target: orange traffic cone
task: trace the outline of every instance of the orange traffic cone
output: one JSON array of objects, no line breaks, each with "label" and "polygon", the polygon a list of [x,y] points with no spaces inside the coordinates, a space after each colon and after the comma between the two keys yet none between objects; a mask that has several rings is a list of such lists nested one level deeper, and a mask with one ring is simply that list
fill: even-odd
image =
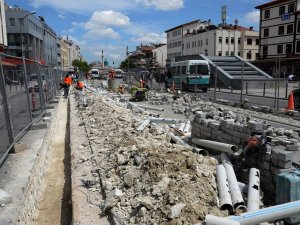
[{"label": "orange traffic cone", "polygon": [[292,91],[289,96],[288,101],[288,105],[286,109],[287,110],[295,110],[294,101],[293,91]]},{"label": "orange traffic cone", "polygon": [[174,92],[175,92],[176,86],[175,85],[175,81],[173,79],[172,90]]}]

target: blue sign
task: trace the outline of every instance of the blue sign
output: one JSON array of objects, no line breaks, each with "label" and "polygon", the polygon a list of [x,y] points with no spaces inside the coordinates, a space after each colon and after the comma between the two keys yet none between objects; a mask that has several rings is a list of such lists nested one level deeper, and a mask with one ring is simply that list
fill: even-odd
[{"label": "blue sign", "polygon": [[281,17],[282,22],[283,21],[291,19],[290,18],[290,14],[282,14]]}]

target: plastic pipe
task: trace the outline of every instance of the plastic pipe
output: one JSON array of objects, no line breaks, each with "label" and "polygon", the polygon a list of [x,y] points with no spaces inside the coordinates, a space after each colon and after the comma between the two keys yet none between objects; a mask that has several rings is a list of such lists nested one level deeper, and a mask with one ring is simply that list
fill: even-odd
[{"label": "plastic pipe", "polygon": [[236,210],[239,207],[239,209],[239,210],[246,211],[246,207],[240,207],[239,206],[245,206],[244,200],[239,187],[235,173],[231,163],[226,153],[222,153],[221,156],[221,161],[223,165],[225,168],[227,176],[230,192],[233,204],[234,209]]},{"label": "plastic pipe", "polygon": [[201,155],[206,156],[210,155],[209,154],[207,150],[206,152],[206,150],[194,147],[193,149],[193,153],[194,152]]},{"label": "plastic pipe", "polygon": [[179,126],[178,130],[181,132],[184,132],[185,123],[180,123]]},{"label": "plastic pipe", "polygon": [[220,201],[220,209],[223,210],[228,210],[230,214],[233,211],[232,201],[229,189],[229,184],[228,186],[226,171],[224,166],[222,165],[217,165],[216,170],[217,185],[218,189],[218,193]]},{"label": "plastic pipe", "polygon": [[192,142],[197,145],[211,149],[222,152],[225,152],[230,154],[234,154],[234,152],[238,151],[238,147],[234,145],[218,142],[207,140],[196,138],[192,138]]},{"label": "plastic pipe", "polygon": [[260,172],[259,170],[255,168],[251,168],[250,170],[249,179],[248,191],[247,206],[248,211],[254,211],[259,210],[260,196]]},{"label": "plastic pipe", "polygon": [[240,225],[240,223],[235,221],[229,220],[231,219],[218,217],[211,215],[206,215],[205,222],[206,225]]},{"label": "plastic pipe", "polygon": [[151,122],[160,123],[166,123],[173,124],[178,122],[178,120],[174,119],[165,118],[161,118],[151,117],[150,120]]},{"label": "plastic pipe", "polygon": [[153,107],[149,106],[140,105],[141,108],[152,110],[157,111],[164,111],[164,108]]},{"label": "plastic pipe", "polygon": [[262,209],[256,211],[250,212],[245,213],[238,216],[229,217],[229,219],[233,221],[238,222],[242,225],[248,225],[259,224],[265,222],[273,221],[293,216],[299,215],[300,211],[300,200],[292,202],[283,204]]},{"label": "plastic pipe", "polygon": [[183,130],[184,133],[188,133],[190,129],[190,125],[191,127],[190,122],[189,120],[185,125],[184,129]]},{"label": "plastic pipe", "polygon": [[147,119],[143,121],[142,124],[141,123],[137,129],[137,131],[142,131],[150,124],[150,120],[148,119]]},{"label": "plastic pipe", "polygon": [[171,139],[175,142],[182,145],[188,145],[186,142],[179,137],[174,135],[173,133],[170,133],[168,134]]},{"label": "plastic pipe", "polygon": [[147,112],[138,106],[130,102],[128,102],[127,106],[130,106],[127,108],[129,108],[133,109],[133,107],[137,109],[138,109],[138,111],[143,113],[147,113]]}]

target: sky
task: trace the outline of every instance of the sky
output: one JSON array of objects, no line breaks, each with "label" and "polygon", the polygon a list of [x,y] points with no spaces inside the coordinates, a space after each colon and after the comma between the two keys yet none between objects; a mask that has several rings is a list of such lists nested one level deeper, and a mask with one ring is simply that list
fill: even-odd
[{"label": "sky", "polygon": [[57,34],[66,38],[66,36],[80,46],[81,53],[88,63],[95,61],[101,61],[101,53],[102,49],[104,53],[104,58],[108,60],[110,65],[114,62],[115,67],[126,58],[126,48],[128,45],[129,51],[134,51],[138,45],[142,44],[161,43],[166,43],[166,35],[165,31],[182,24],[199,19],[203,21],[210,19],[216,25],[221,23],[221,6],[227,5],[227,24],[234,24],[234,20],[238,19],[238,24],[247,27],[253,26],[257,31],[259,27],[259,11],[255,10],[255,6],[262,4],[271,0],[3,0],[9,5],[16,6],[29,11],[36,11],[36,16],[43,16],[47,24],[55,30]]}]

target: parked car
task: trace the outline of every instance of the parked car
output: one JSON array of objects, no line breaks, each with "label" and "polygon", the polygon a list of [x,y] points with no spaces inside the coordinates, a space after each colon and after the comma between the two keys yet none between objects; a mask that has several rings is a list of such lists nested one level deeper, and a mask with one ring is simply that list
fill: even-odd
[{"label": "parked car", "polygon": [[123,78],[124,76],[124,71],[120,69],[115,69],[115,78]]},{"label": "parked car", "polygon": [[93,79],[97,78],[95,79],[100,79],[100,74],[98,69],[93,69],[89,72],[91,73],[91,78]]}]

